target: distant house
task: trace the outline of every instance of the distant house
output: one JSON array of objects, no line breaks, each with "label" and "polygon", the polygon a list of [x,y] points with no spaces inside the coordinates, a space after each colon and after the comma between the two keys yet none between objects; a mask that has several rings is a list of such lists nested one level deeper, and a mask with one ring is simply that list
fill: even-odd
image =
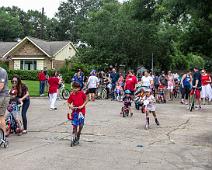
[{"label": "distant house", "polygon": [[35,38],[29,37],[25,37],[24,39],[18,42],[0,42],[0,59],[5,61],[9,63],[9,69],[19,70],[41,70],[45,67],[47,67],[47,69],[57,69],[62,68],[64,64],[66,59],[70,59],[71,58],[75,55],[77,51],[72,42],[68,41],[47,41]]}]

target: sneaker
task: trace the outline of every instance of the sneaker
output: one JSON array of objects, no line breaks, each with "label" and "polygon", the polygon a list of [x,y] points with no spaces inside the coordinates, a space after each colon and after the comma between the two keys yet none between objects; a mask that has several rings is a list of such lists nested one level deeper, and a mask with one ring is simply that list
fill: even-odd
[{"label": "sneaker", "polygon": [[157,125],[158,127],[160,124],[157,118],[156,117],[155,122]]},{"label": "sneaker", "polygon": [[51,111],[55,109],[53,108],[48,109]]},{"label": "sneaker", "polygon": [[52,109],[55,110],[57,110],[57,108]]},{"label": "sneaker", "polygon": [[145,125],[145,129],[148,130],[149,128],[149,124],[147,122]]},{"label": "sneaker", "polygon": [[23,129],[22,134],[27,134],[27,130],[24,130]]}]

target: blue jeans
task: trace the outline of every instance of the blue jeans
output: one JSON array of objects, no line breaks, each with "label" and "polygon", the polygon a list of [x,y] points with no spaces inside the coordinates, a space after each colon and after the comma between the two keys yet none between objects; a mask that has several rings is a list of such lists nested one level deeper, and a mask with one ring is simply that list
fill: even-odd
[{"label": "blue jeans", "polygon": [[112,83],[111,96],[112,99],[115,100],[115,92],[116,84],[114,83]]},{"label": "blue jeans", "polygon": [[23,102],[22,110],[21,115],[22,113],[23,124],[24,130],[27,130],[27,116],[26,116],[28,108],[29,108],[30,103],[30,99],[25,99]]},{"label": "blue jeans", "polygon": [[45,85],[45,81],[40,81],[40,95],[43,94],[44,94]]}]

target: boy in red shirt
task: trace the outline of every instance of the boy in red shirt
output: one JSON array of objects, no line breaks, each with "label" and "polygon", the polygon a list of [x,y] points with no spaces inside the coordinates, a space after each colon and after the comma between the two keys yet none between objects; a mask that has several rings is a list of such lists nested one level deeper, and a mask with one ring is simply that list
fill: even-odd
[{"label": "boy in red shirt", "polygon": [[[73,145],[75,145],[79,144],[80,135],[83,128],[85,116],[85,106],[88,102],[88,99],[85,93],[81,90],[80,89],[80,85],[78,82],[74,82],[72,85],[73,89],[67,102],[68,102],[68,106],[71,111],[72,111],[71,116],[69,119],[72,120],[73,130],[73,137],[74,135]],[[71,145],[72,147],[72,142]]]}]

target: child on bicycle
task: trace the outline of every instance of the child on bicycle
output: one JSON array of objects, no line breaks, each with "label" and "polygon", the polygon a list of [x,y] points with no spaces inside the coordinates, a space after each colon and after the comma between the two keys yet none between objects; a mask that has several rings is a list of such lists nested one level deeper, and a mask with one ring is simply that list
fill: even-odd
[{"label": "child on bicycle", "polygon": [[79,83],[77,82],[73,82],[72,87],[73,89],[68,100],[67,99],[68,105],[68,106],[72,113],[71,112],[71,117],[69,118],[72,122],[73,128],[73,132],[72,132],[74,136],[74,145],[80,144],[79,143],[79,141],[82,129],[83,129],[85,117],[85,107],[88,102],[88,99],[86,95],[81,89],[81,87]]},{"label": "child on bicycle", "polygon": [[133,113],[131,107],[132,98],[131,95],[131,91],[129,90],[125,90],[125,96],[123,98],[124,107],[122,107],[121,113],[123,113],[123,109],[125,108],[129,109],[130,115],[133,116]]},{"label": "child on bicycle", "polygon": [[23,102],[20,102],[18,97],[17,94],[17,89],[14,89],[14,88],[10,91],[9,95],[10,93],[10,98],[8,107],[7,108],[7,109],[9,113],[7,116],[8,118],[9,114],[13,114],[12,115],[14,118],[16,122],[17,126],[16,130],[14,131],[17,133],[21,133],[23,129],[22,128],[21,117],[20,119],[19,110],[20,108],[19,107],[23,105]]},{"label": "child on bicycle", "polygon": [[145,97],[144,95],[143,100],[145,107],[146,118],[146,122],[145,126],[147,130],[148,129],[150,124],[149,119],[149,113],[152,113],[154,118],[155,118],[155,122],[158,126],[160,125],[156,115],[155,109],[156,111],[155,101],[155,97],[151,94],[151,90],[150,89],[146,89],[145,92]]}]

